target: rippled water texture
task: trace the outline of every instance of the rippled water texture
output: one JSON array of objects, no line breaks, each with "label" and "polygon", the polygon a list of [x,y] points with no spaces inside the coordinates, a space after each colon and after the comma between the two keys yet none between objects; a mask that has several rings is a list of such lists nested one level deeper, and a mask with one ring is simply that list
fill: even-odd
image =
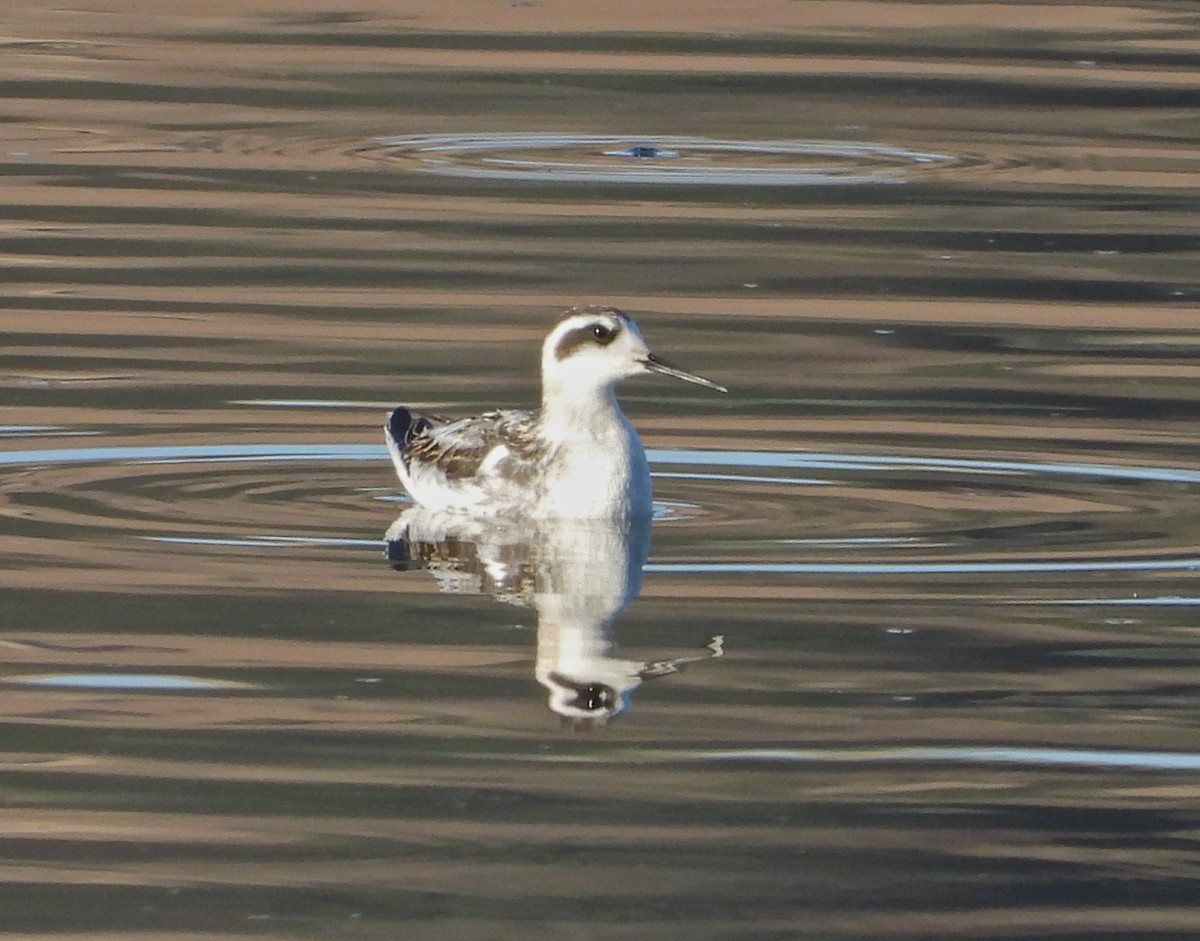
[{"label": "rippled water texture", "polygon": [[[0,593],[0,934],[46,938],[682,939],[1193,939],[1200,923],[1200,707],[1198,356],[1200,19],[1193,4],[853,3],[654,4],[426,3],[354,8],[309,3],[100,3],[16,5],[1,16]],[[651,454],[656,514],[652,532],[603,526],[476,528],[413,511],[388,464],[381,424],[395,403],[452,415],[537,401],[537,346],[558,310],[575,303],[611,303],[634,313],[657,352],[732,389],[727,397],[658,377],[627,382],[621,395]]]}]

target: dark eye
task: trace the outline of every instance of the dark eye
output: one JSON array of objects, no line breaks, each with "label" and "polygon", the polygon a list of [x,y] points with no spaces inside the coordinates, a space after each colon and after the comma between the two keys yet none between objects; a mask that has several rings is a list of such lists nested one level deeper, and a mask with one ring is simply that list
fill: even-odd
[{"label": "dark eye", "polygon": [[603,684],[592,684],[580,689],[578,697],[573,704],[581,709],[591,712],[612,708],[618,700],[613,688]]},{"label": "dark eye", "polygon": [[614,329],[604,324],[597,323],[592,326],[591,333],[596,342],[602,345],[605,345],[612,341],[616,334]]}]

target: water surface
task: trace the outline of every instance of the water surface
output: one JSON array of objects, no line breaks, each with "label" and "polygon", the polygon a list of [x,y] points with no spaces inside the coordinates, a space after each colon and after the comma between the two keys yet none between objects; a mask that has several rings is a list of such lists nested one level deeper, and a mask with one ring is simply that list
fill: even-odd
[{"label": "water surface", "polygon": [[[2,930],[48,937],[503,938],[545,932],[592,939],[1193,938],[1197,921],[1198,620],[1197,258],[1197,19],[1187,5],[772,3],[728,10],[669,3],[607,14],[534,4],[410,5],[397,14],[251,2],[190,12],[109,4],[11,12],[4,31],[0,483],[4,831]],[[589,301],[628,308],[661,354],[730,387],[728,396],[647,377],[621,394],[651,453],[657,512],[652,534],[421,532],[399,549],[387,530],[409,506],[388,464],[381,424],[394,403],[452,414],[537,402],[537,346],[560,308]]]}]

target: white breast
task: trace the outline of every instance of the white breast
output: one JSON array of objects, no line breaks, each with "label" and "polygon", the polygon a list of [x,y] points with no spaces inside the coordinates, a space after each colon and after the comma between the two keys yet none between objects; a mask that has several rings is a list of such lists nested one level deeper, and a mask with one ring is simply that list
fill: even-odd
[{"label": "white breast", "polygon": [[555,455],[547,470],[543,489],[534,512],[538,517],[614,517],[626,515],[649,516],[652,506],[649,472],[644,451],[633,427],[618,413],[618,419],[605,428],[590,428],[588,436],[574,436],[553,442]]}]

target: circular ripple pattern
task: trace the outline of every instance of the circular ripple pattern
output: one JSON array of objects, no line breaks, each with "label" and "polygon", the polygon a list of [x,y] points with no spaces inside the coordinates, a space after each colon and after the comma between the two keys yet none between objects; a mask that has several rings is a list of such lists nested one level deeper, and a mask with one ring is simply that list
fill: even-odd
[{"label": "circular ripple pattern", "polygon": [[204,461],[182,458],[178,461],[144,460],[71,463],[8,471],[6,488],[9,513],[18,517],[20,531],[74,538],[137,537],[155,539],[236,540],[267,535],[314,539],[370,527],[372,498],[360,488],[363,480],[343,464],[327,463],[319,474],[312,473],[312,464],[286,460]]},{"label": "circular ripple pattern", "polygon": [[362,154],[384,159],[408,170],[462,178],[544,182],[637,183],[701,185],[782,186],[863,185],[903,183],[913,171],[958,163],[957,157],[879,144],[841,141],[801,140],[744,141],[672,136],[633,140],[615,136],[585,136],[561,134],[516,133],[508,134],[400,136],[380,139],[375,148],[363,148]]},{"label": "circular ripple pattern", "polygon": [[[526,132],[483,134],[421,134],[378,138],[365,144],[361,138],[314,133],[259,133],[225,130],[105,140],[95,151],[106,156],[136,155],[139,164],[122,172],[137,174],[169,172],[208,178],[226,172],[304,167],[312,174],[341,173],[365,159],[405,173],[502,183],[509,182],[765,187],[831,187],[891,185],[932,181],[970,186],[1009,185],[1035,186],[1094,185],[1145,188],[1149,182],[1166,189],[1190,187],[1200,169],[1200,157],[1171,142],[1141,140],[1084,149],[1051,137],[1023,140],[1015,151],[1007,139],[938,139],[926,151],[882,142],[810,139],[744,140],[665,135],[646,138]],[[49,132],[28,145],[50,146],[57,139]],[[85,147],[71,152],[90,153]]]},{"label": "circular ripple pattern", "polygon": [[[1200,475],[1187,469],[809,453],[652,451],[661,504],[655,570],[777,573],[877,577],[987,574],[1022,579],[1038,573],[1185,572],[1200,567],[1191,497]],[[106,562],[119,565],[120,546],[156,544],[178,552],[230,552],[255,555],[300,549],[314,558],[334,551],[379,549],[384,530],[405,504],[380,447],[361,445],[216,445],[209,447],[86,448],[6,453],[0,467],[10,534],[32,554],[48,554],[47,542],[105,544]]]}]

